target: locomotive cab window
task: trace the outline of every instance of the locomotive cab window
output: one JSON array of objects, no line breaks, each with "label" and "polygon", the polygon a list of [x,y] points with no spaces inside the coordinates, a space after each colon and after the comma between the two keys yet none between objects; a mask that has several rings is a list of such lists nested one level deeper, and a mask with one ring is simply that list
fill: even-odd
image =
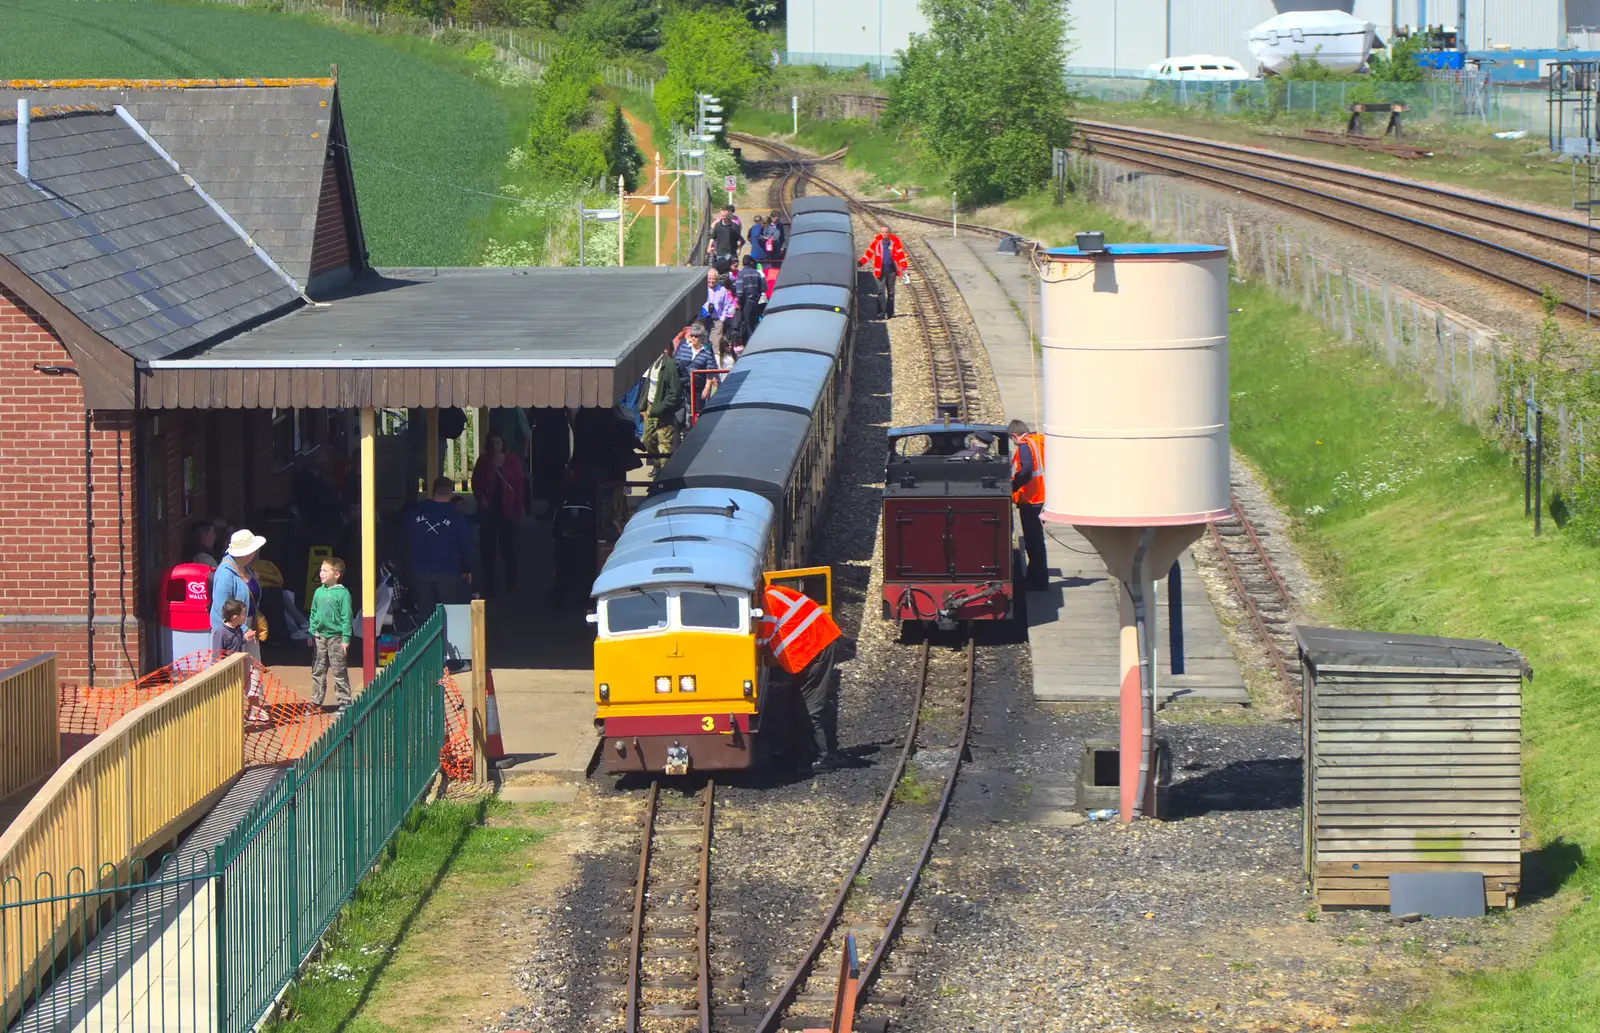
[{"label": "locomotive cab window", "polygon": [[601,636],[608,637],[668,630],[707,631],[747,633],[749,603],[747,593],[731,589],[695,586],[620,593],[602,599],[599,603]]},{"label": "locomotive cab window", "polygon": [[621,634],[665,629],[669,623],[667,591],[638,591],[609,597],[601,602],[602,627],[607,634]]},{"label": "locomotive cab window", "polygon": [[738,631],[742,629],[744,618],[742,603],[743,594],[721,590],[700,590],[682,589],[677,594],[680,622],[684,628],[698,630],[727,630]]}]

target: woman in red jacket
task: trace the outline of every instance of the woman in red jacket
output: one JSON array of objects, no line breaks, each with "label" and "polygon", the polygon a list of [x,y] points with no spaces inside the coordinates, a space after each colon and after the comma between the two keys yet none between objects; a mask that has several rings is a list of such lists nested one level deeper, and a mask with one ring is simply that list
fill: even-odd
[{"label": "woman in red jacket", "polygon": [[900,238],[894,235],[887,226],[880,226],[879,233],[873,238],[858,262],[858,266],[871,263],[874,275],[879,283],[880,310],[886,318],[894,318],[895,279],[904,274],[908,266],[908,260]]},{"label": "woman in red jacket", "polygon": [[493,596],[495,587],[497,553],[505,559],[507,592],[515,593],[518,581],[514,533],[523,512],[525,484],[520,457],[507,452],[503,437],[490,436],[488,450],[479,459],[473,472],[472,485],[479,525],[485,597]]}]

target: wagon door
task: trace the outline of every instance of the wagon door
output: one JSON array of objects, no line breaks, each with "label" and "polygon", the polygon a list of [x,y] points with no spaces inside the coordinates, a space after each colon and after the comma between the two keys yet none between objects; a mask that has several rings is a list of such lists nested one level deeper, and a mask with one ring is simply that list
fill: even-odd
[{"label": "wagon door", "polygon": [[956,581],[1003,580],[1009,576],[1010,542],[1010,508],[999,500],[951,500],[949,514],[949,574]]}]

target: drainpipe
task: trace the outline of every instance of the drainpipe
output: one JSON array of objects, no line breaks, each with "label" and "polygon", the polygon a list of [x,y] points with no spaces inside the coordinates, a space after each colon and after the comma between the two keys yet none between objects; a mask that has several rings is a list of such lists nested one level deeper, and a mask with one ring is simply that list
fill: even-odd
[{"label": "drainpipe", "polygon": [[1143,816],[1143,803],[1150,784],[1153,734],[1153,692],[1148,629],[1148,617],[1144,592],[1143,566],[1145,557],[1155,533],[1153,528],[1144,528],[1133,557],[1129,590],[1133,606],[1138,655],[1141,702],[1141,751],[1136,792],[1132,805],[1132,817],[1136,819]]},{"label": "drainpipe", "polygon": [[86,641],[87,647],[87,680],[89,689],[95,688],[96,666],[94,649],[95,643],[95,601],[96,597],[95,574],[92,465],[93,461],[92,440],[92,410],[86,408],[84,415],[84,494],[85,516],[85,549],[87,593]]},{"label": "drainpipe", "polygon": [[27,98],[19,98],[16,102],[17,121],[16,126],[16,167],[18,175],[24,180],[30,180],[30,130],[31,118],[30,103]]}]

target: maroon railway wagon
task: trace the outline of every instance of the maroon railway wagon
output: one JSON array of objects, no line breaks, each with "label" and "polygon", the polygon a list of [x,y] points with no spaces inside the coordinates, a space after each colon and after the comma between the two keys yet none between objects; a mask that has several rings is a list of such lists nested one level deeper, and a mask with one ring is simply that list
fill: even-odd
[{"label": "maroon railway wagon", "polygon": [[884,568],[882,610],[884,619],[949,628],[968,620],[1000,621],[1014,616],[1014,572],[1022,569],[1014,543],[1011,492],[1010,437],[1003,426],[956,423],[937,423],[889,430],[882,523]]}]

